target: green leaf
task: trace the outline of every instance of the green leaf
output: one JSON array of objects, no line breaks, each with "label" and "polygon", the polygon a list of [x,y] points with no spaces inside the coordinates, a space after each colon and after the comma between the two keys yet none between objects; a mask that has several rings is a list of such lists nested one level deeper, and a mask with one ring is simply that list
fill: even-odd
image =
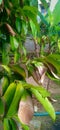
[{"label": "green leaf", "polygon": [[30,130],[29,126],[25,125],[22,124],[22,126],[23,130]]},{"label": "green leaf", "polygon": [[31,0],[30,2],[30,6],[34,6],[38,7],[38,0]]},{"label": "green leaf", "polygon": [[28,30],[28,26],[26,22],[27,21],[22,21],[22,32],[24,32],[25,36],[27,34]]},{"label": "green leaf", "polygon": [[41,86],[34,86],[34,85],[23,82],[22,81],[23,86],[28,89],[34,88],[35,89],[43,96],[41,97],[50,97],[50,92],[47,91],[44,87],[40,85]]},{"label": "green leaf", "polygon": [[37,29],[35,25],[31,19],[30,21],[30,25],[32,32],[34,38],[38,37],[37,36]]},{"label": "green leaf", "polygon": [[50,56],[49,54],[46,58],[45,56],[45,61],[49,63],[50,64],[51,64],[55,67],[59,74],[60,74],[60,70],[59,72],[60,68],[60,58],[59,60],[60,55],[56,54],[58,55],[52,54]]},{"label": "green leaf", "polygon": [[25,11],[29,11],[30,12],[36,16],[37,16],[37,11],[38,11],[36,7],[32,6],[24,6],[23,10]]},{"label": "green leaf", "polygon": [[1,86],[2,84],[2,94],[3,96],[8,87],[10,82],[8,77],[7,76],[3,76]]},{"label": "green leaf", "polygon": [[[60,23],[60,14],[59,14],[59,11],[60,11],[60,0],[57,1],[55,1],[56,4],[55,4],[55,6],[52,6],[53,5],[53,1],[51,2],[51,5],[52,7],[50,7],[50,10],[48,11],[48,20],[52,26],[53,25],[53,26],[58,25]],[[54,7],[54,8],[53,8]]]},{"label": "green leaf", "polygon": [[46,19],[39,10],[38,13],[38,15],[43,23],[46,25],[50,25],[49,24]]},{"label": "green leaf", "polygon": [[58,48],[60,52],[60,38],[58,41]]},{"label": "green leaf", "polygon": [[17,51],[15,51],[14,56],[14,63],[18,62],[18,61],[20,57],[20,53]]},{"label": "green leaf", "polygon": [[44,88],[39,86],[38,89],[36,85],[36,87],[36,91],[37,89],[42,96],[43,97],[50,97],[50,92],[49,92]]},{"label": "green leaf", "polygon": [[3,64],[8,65],[9,63],[9,50],[10,52],[9,44],[4,42],[4,44],[2,44],[2,60]]},{"label": "green leaf", "polygon": [[36,60],[33,60],[32,62],[36,67],[39,66],[43,66],[43,63]]},{"label": "green leaf", "polygon": [[19,2],[21,1],[17,0],[12,0],[12,2],[14,6],[18,6],[20,3]]},{"label": "green leaf", "polygon": [[60,54],[50,54],[46,57],[50,57],[55,59],[56,60],[60,61]]},{"label": "green leaf", "polygon": [[13,65],[12,64],[11,69],[21,75],[25,78],[26,76],[25,70],[20,66],[18,65]]},{"label": "green leaf", "polygon": [[17,40],[14,36],[10,36],[10,42],[12,51],[18,50],[17,49],[19,45],[19,44]]},{"label": "green leaf", "polygon": [[25,47],[23,46],[22,45],[23,52],[25,57],[27,54],[27,52]]},{"label": "green leaf", "polygon": [[16,23],[14,24],[16,24],[16,28],[19,34],[21,32],[22,26],[21,19],[17,17],[16,19]]},{"label": "green leaf", "polygon": [[8,65],[9,63],[9,56],[6,52],[6,50],[3,50],[2,53],[2,61],[4,65]]},{"label": "green leaf", "polygon": [[19,117],[18,119],[18,114],[16,114],[13,116],[13,120],[14,118],[16,122],[21,123]]},{"label": "green leaf", "polygon": [[53,17],[53,22],[55,26],[57,24],[60,23],[60,13],[59,15],[60,9],[60,0],[58,0],[58,2],[56,4],[54,9],[52,13]]},{"label": "green leaf", "polygon": [[42,104],[45,109],[49,114],[54,121],[56,118],[55,111],[52,105],[46,96],[46,98],[43,98],[41,94],[34,88],[31,88],[31,92],[34,94],[38,101]]},{"label": "green leaf", "polygon": [[2,4],[2,0],[0,0],[0,6]]},{"label": "green leaf", "polygon": [[4,125],[4,130],[11,130],[10,127],[9,120],[6,118],[4,118],[3,127]]},{"label": "green leaf", "polygon": [[38,11],[36,7],[30,6],[24,6],[23,10],[25,15],[26,16],[30,19],[29,20],[31,19],[36,26],[37,29],[39,29],[37,21],[37,17]]},{"label": "green leaf", "polygon": [[17,130],[17,127],[16,123],[13,119],[9,119],[10,124],[12,128],[12,130]]},{"label": "green leaf", "polygon": [[39,0],[41,1],[43,6],[47,9],[48,8],[48,4],[47,4],[46,0]]},{"label": "green leaf", "polygon": [[6,65],[0,65],[1,67],[7,71],[10,76],[11,72],[10,68]]},{"label": "green leaf", "polygon": [[57,82],[58,84],[60,81],[60,80],[56,78],[55,78],[47,72],[47,76],[52,80]]},{"label": "green leaf", "polygon": [[1,117],[4,113],[4,104],[1,98],[0,99],[0,115]]},{"label": "green leaf", "polygon": [[23,95],[24,91],[24,89],[21,82],[20,82],[18,83],[17,84],[17,85],[15,93],[12,101],[8,111],[7,113],[7,117],[11,117],[15,115],[17,112],[18,107],[19,103],[20,100],[22,95]]}]

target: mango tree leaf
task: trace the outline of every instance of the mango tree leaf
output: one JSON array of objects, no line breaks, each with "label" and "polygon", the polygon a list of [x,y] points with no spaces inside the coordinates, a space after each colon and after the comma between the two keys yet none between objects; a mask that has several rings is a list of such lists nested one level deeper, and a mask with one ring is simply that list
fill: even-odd
[{"label": "mango tree leaf", "polygon": [[28,31],[28,24],[24,21],[22,21],[22,32],[26,35]]},{"label": "mango tree leaf", "polygon": [[13,119],[9,119],[9,122],[11,126],[12,130],[18,130],[17,124],[16,123]]},{"label": "mango tree leaf", "polygon": [[37,20],[37,16],[38,12],[37,8],[32,6],[24,6],[23,10],[25,15],[26,16],[30,19],[29,20],[31,19],[34,23],[36,26],[37,29],[38,27]]},{"label": "mango tree leaf", "polygon": [[36,7],[32,6],[24,6],[23,10],[26,11],[28,11],[32,13],[33,13],[36,17],[38,12],[36,11],[38,11]]},{"label": "mango tree leaf", "polygon": [[43,97],[50,97],[50,92],[47,91],[44,87],[40,85],[41,86],[34,86],[34,85],[23,82],[24,83],[22,83],[24,87],[28,89],[33,88],[37,90],[42,96]]},{"label": "mango tree leaf", "polygon": [[52,105],[46,96],[46,98],[41,97],[43,96],[34,88],[31,88],[31,91],[37,99],[43,106],[45,109],[49,114],[54,121],[56,118],[55,111]]},{"label": "mango tree leaf", "polygon": [[21,19],[17,17],[16,20],[15,25],[16,23],[16,28],[19,34],[21,32],[22,26]]},{"label": "mango tree leaf", "polygon": [[35,60],[42,62],[49,68],[50,65],[52,65],[52,67],[56,69],[59,75],[60,73],[59,69],[60,71],[60,55],[58,54],[50,54],[50,55],[43,57],[38,58]]},{"label": "mango tree leaf", "polygon": [[[48,55],[50,56],[45,57],[45,61],[46,61],[54,66],[58,72],[59,73],[60,73],[59,69],[60,71],[60,58],[59,60],[55,59],[57,58],[57,54],[55,58],[54,59],[53,55]],[[59,57],[60,57],[60,56],[59,55]]]},{"label": "mango tree leaf", "polygon": [[25,57],[27,54],[27,52],[25,47],[23,46],[22,45],[23,52]]},{"label": "mango tree leaf", "polygon": [[0,99],[0,115],[1,117],[4,113],[4,104],[1,98]]},{"label": "mango tree leaf", "polygon": [[17,65],[13,65],[11,66],[10,66],[12,70],[23,76],[25,79],[26,75],[25,71],[21,66]]},{"label": "mango tree leaf", "polygon": [[60,61],[60,54],[49,54],[48,57],[54,58],[56,60]]},{"label": "mango tree leaf", "polygon": [[14,63],[18,62],[18,61],[20,57],[20,53],[16,50],[14,53]]},{"label": "mango tree leaf", "polygon": [[29,126],[25,125],[22,125],[23,130],[30,130]]},{"label": "mango tree leaf", "polygon": [[46,19],[39,10],[38,13],[38,15],[43,23],[46,25],[50,25],[49,24]]},{"label": "mango tree leaf", "polygon": [[47,72],[47,76],[52,80],[58,82],[56,83],[60,83],[60,79],[55,78]]},{"label": "mango tree leaf", "polygon": [[60,0],[58,0],[58,2],[56,4],[54,9],[52,13],[53,17],[53,21],[54,20],[53,22],[55,26],[57,24],[60,23],[60,13],[59,15],[60,7]]},{"label": "mango tree leaf", "polygon": [[19,118],[18,117],[17,113],[15,116],[14,114],[13,118],[15,119],[15,121],[19,123],[23,129],[24,130],[30,130],[29,126],[26,125],[21,123]]},{"label": "mango tree leaf", "polygon": [[58,41],[58,48],[60,52],[60,38]]},{"label": "mango tree leaf", "polygon": [[4,130],[10,130],[10,126],[9,121],[7,118],[4,118],[3,127],[4,125]]},{"label": "mango tree leaf", "polygon": [[38,37],[37,36],[37,29],[35,25],[31,19],[30,21],[30,25],[32,32],[34,38]]},{"label": "mango tree leaf", "polygon": [[3,45],[2,43],[2,60],[3,64],[8,65],[9,63],[9,49],[10,51],[9,44],[8,43],[4,43]]},{"label": "mango tree leaf", "polygon": [[[48,60],[44,59],[43,58],[42,63],[38,61],[37,60],[32,62],[34,65],[35,63],[36,68],[38,66],[42,66],[42,67],[46,65],[48,69],[49,70],[46,69],[47,74],[48,72],[52,74],[55,79],[56,81],[56,79],[59,80],[60,80],[60,79],[59,75],[58,75],[60,72],[58,72],[57,67],[57,66],[53,64],[54,63],[57,62],[60,66],[60,55],[58,54],[49,54],[49,55],[44,58],[47,58],[48,57]],[[51,58],[52,59],[53,58],[52,62],[53,60],[53,63],[49,60]],[[58,74],[55,72],[56,69],[58,73]],[[44,64],[43,65],[43,63],[44,63]]]},{"label": "mango tree leaf", "polygon": [[14,36],[10,36],[10,42],[12,51],[18,50],[17,49],[19,45],[19,44],[17,40]]},{"label": "mango tree leaf", "polygon": [[10,60],[9,61],[9,56],[6,51],[5,48],[2,52],[2,62],[4,65],[8,65]]},{"label": "mango tree leaf", "polygon": [[6,65],[0,65],[1,67],[7,71],[10,76],[11,73],[11,69]]},{"label": "mango tree leaf", "polygon": [[[49,11],[48,11],[48,19],[50,23],[50,24],[55,26],[55,25],[58,25],[60,23],[60,14],[59,14],[59,11],[60,11],[60,0],[54,2],[53,0],[51,1],[51,5]],[[55,3],[55,4],[54,3]],[[53,4],[54,4],[54,5]],[[52,6],[53,5],[53,6]]]},{"label": "mango tree leaf", "polygon": [[44,88],[39,86],[38,89],[36,85],[37,90],[36,88],[36,90],[40,91],[39,92],[42,96],[43,97],[50,97],[50,92],[49,92]]}]

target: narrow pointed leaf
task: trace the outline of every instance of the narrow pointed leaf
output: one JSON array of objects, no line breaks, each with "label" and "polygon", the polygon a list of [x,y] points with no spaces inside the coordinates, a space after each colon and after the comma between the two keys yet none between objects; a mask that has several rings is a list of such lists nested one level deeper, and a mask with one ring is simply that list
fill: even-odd
[{"label": "narrow pointed leaf", "polygon": [[15,25],[16,23],[16,28],[19,34],[21,31],[22,24],[20,19],[18,18],[16,18],[16,22]]},{"label": "narrow pointed leaf", "polygon": [[25,125],[22,124],[22,126],[23,130],[30,130],[29,126]]},{"label": "narrow pointed leaf", "polygon": [[58,2],[56,4],[52,14],[53,14],[53,19],[54,21],[53,22],[55,26],[57,24],[60,23],[60,13],[59,15],[60,7],[60,0],[58,0]]},{"label": "narrow pointed leaf", "polygon": [[3,127],[4,125],[4,130],[11,130],[10,127],[9,120],[6,118],[4,118]]},{"label": "narrow pointed leaf", "polygon": [[0,65],[0,66],[8,72],[8,74],[11,74],[11,72],[10,68],[6,65]]},{"label": "narrow pointed leaf", "polygon": [[49,54],[47,57],[49,58],[50,57],[55,59],[56,60],[60,61],[60,54]]},{"label": "narrow pointed leaf", "polygon": [[39,16],[41,20],[41,22],[42,20],[45,25],[49,25],[49,24],[46,19],[39,10],[38,12],[38,16]]},{"label": "narrow pointed leaf", "polygon": [[10,42],[12,51],[18,50],[17,49],[19,45],[19,44],[17,40],[14,36],[10,36]]},{"label": "narrow pointed leaf", "polygon": [[59,73],[60,68],[60,61],[56,60],[56,56],[55,58],[52,56],[48,56],[45,58],[45,62],[46,61],[54,66],[58,72],[59,74],[60,72]]},{"label": "narrow pointed leaf", "polygon": [[41,86],[35,86],[31,84],[25,83],[26,82],[22,83],[25,88],[29,89],[33,88],[37,90],[42,96],[43,97],[50,97],[50,92],[46,90],[43,86],[39,85]]},{"label": "narrow pointed leaf", "polygon": [[21,75],[25,78],[26,76],[25,70],[21,67],[18,65],[14,65],[10,67],[12,68],[11,69]]},{"label": "narrow pointed leaf", "polygon": [[52,105],[46,96],[46,98],[41,97],[43,96],[36,90],[37,89],[31,88],[31,92],[34,94],[38,101],[42,104],[45,109],[49,114],[54,121],[56,118],[55,111]]},{"label": "narrow pointed leaf", "polygon": [[4,113],[4,105],[2,99],[0,97],[0,115],[1,117]]},{"label": "narrow pointed leaf", "polygon": [[37,17],[38,11],[36,7],[30,6],[24,6],[23,10],[25,15],[26,16],[30,19],[28,20],[32,20],[34,24],[35,24],[37,29],[39,29],[38,26],[37,21]]},{"label": "narrow pointed leaf", "polygon": [[37,36],[37,29],[35,25],[31,19],[30,21],[30,25],[32,32],[34,38],[38,37]]},{"label": "narrow pointed leaf", "polygon": [[12,130],[18,130],[17,124],[16,123],[13,119],[9,119],[10,124],[12,128]]}]

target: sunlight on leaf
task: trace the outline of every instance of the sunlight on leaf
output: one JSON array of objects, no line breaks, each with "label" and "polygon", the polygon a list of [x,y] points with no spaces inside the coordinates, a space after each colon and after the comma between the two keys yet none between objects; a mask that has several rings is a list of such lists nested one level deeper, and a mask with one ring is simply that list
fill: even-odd
[{"label": "sunlight on leaf", "polygon": [[5,69],[10,75],[11,73],[11,72],[10,68],[6,65],[0,65],[3,69]]},{"label": "sunlight on leaf", "polygon": [[[60,0],[57,1],[57,0],[56,1],[56,4],[53,0],[51,3],[50,11],[51,10],[49,13],[49,18],[51,16],[52,18],[50,22],[51,23],[53,24],[51,25],[58,25],[56,24],[60,23],[60,13],[59,15],[60,7]],[[53,6],[53,4],[54,4],[54,5]],[[53,9],[53,7],[54,7],[54,8]],[[52,15],[50,15],[50,14],[51,14]]]},{"label": "sunlight on leaf", "polygon": [[29,126],[22,124],[22,126],[23,130],[30,130]]},{"label": "sunlight on leaf", "polygon": [[18,50],[17,49],[19,45],[19,44],[17,40],[14,36],[10,36],[10,42],[12,51]]},{"label": "sunlight on leaf", "polygon": [[55,111],[52,105],[46,96],[46,98],[43,98],[41,94],[34,88],[31,88],[32,93],[34,94],[38,101],[42,104],[45,109],[49,114],[54,121],[56,118]]},{"label": "sunlight on leaf", "polygon": [[38,86],[34,86],[34,85],[23,82],[22,81],[23,86],[27,89],[29,89],[33,88],[37,90],[42,96],[43,97],[50,97],[50,92],[45,89],[42,85]]}]

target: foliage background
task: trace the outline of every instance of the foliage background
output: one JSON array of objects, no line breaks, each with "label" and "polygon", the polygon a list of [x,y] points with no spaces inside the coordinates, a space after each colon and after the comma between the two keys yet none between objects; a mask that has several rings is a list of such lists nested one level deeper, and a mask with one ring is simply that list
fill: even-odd
[{"label": "foliage background", "polygon": [[[0,0],[0,79],[7,77],[8,81],[9,82],[7,86],[8,86],[13,82],[17,82],[17,84],[21,83],[22,87],[26,90],[30,90],[28,91],[32,93],[30,94],[34,94],[37,99],[43,106],[53,119],[55,119],[55,114],[53,106],[50,103],[47,97],[50,96],[49,92],[48,92],[43,88],[42,88],[41,84],[39,84],[36,73],[37,67],[38,69],[38,74],[40,73],[39,71],[39,67],[46,67],[46,70],[43,69],[43,72],[41,76],[40,74],[40,78],[43,74],[47,74],[48,77],[57,82],[60,82],[60,37],[60,17],[59,12],[60,8],[60,1],[57,2],[53,11],[50,10],[49,6],[45,0],[41,0],[42,5],[41,6],[46,12],[46,14],[44,16],[38,9],[38,1],[36,0],[11,0]],[[9,119],[5,110],[7,107],[8,111],[10,109],[3,104],[5,104],[3,101],[4,94],[3,92],[4,90],[2,86],[3,91],[1,93],[0,100],[0,111],[1,115],[0,117],[4,126],[4,130],[10,129],[9,122],[10,122],[12,129],[13,130],[17,128],[13,126],[16,124],[16,123],[14,119],[18,120],[18,117],[17,117],[13,115],[17,113],[18,108],[16,108],[16,113],[14,113]],[[32,57],[32,58],[28,56],[31,54],[28,54],[26,49],[24,45],[25,42],[27,37],[29,37],[34,41],[35,47],[35,51]],[[40,85],[40,88],[27,83],[26,82],[26,74],[28,74],[28,78],[31,74],[32,75],[34,79],[38,84],[39,87]],[[22,127],[27,130],[28,128],[29,130],[28,126],[22,124]],[[39,16],[40,19],[40,23],[38,20],[37,16]],[[38,44],[40,49],[38,51]],[[17,99],[18,101],[17,105],[19,104],[19,100]],[[9,93],[8,95],[6,99],[8,99]],[[3,84],[5,83],[3,79]],[[47,103],[47,107],[46,109],[46,105]],[[13,113],[12,110],[11,113]]]}]

